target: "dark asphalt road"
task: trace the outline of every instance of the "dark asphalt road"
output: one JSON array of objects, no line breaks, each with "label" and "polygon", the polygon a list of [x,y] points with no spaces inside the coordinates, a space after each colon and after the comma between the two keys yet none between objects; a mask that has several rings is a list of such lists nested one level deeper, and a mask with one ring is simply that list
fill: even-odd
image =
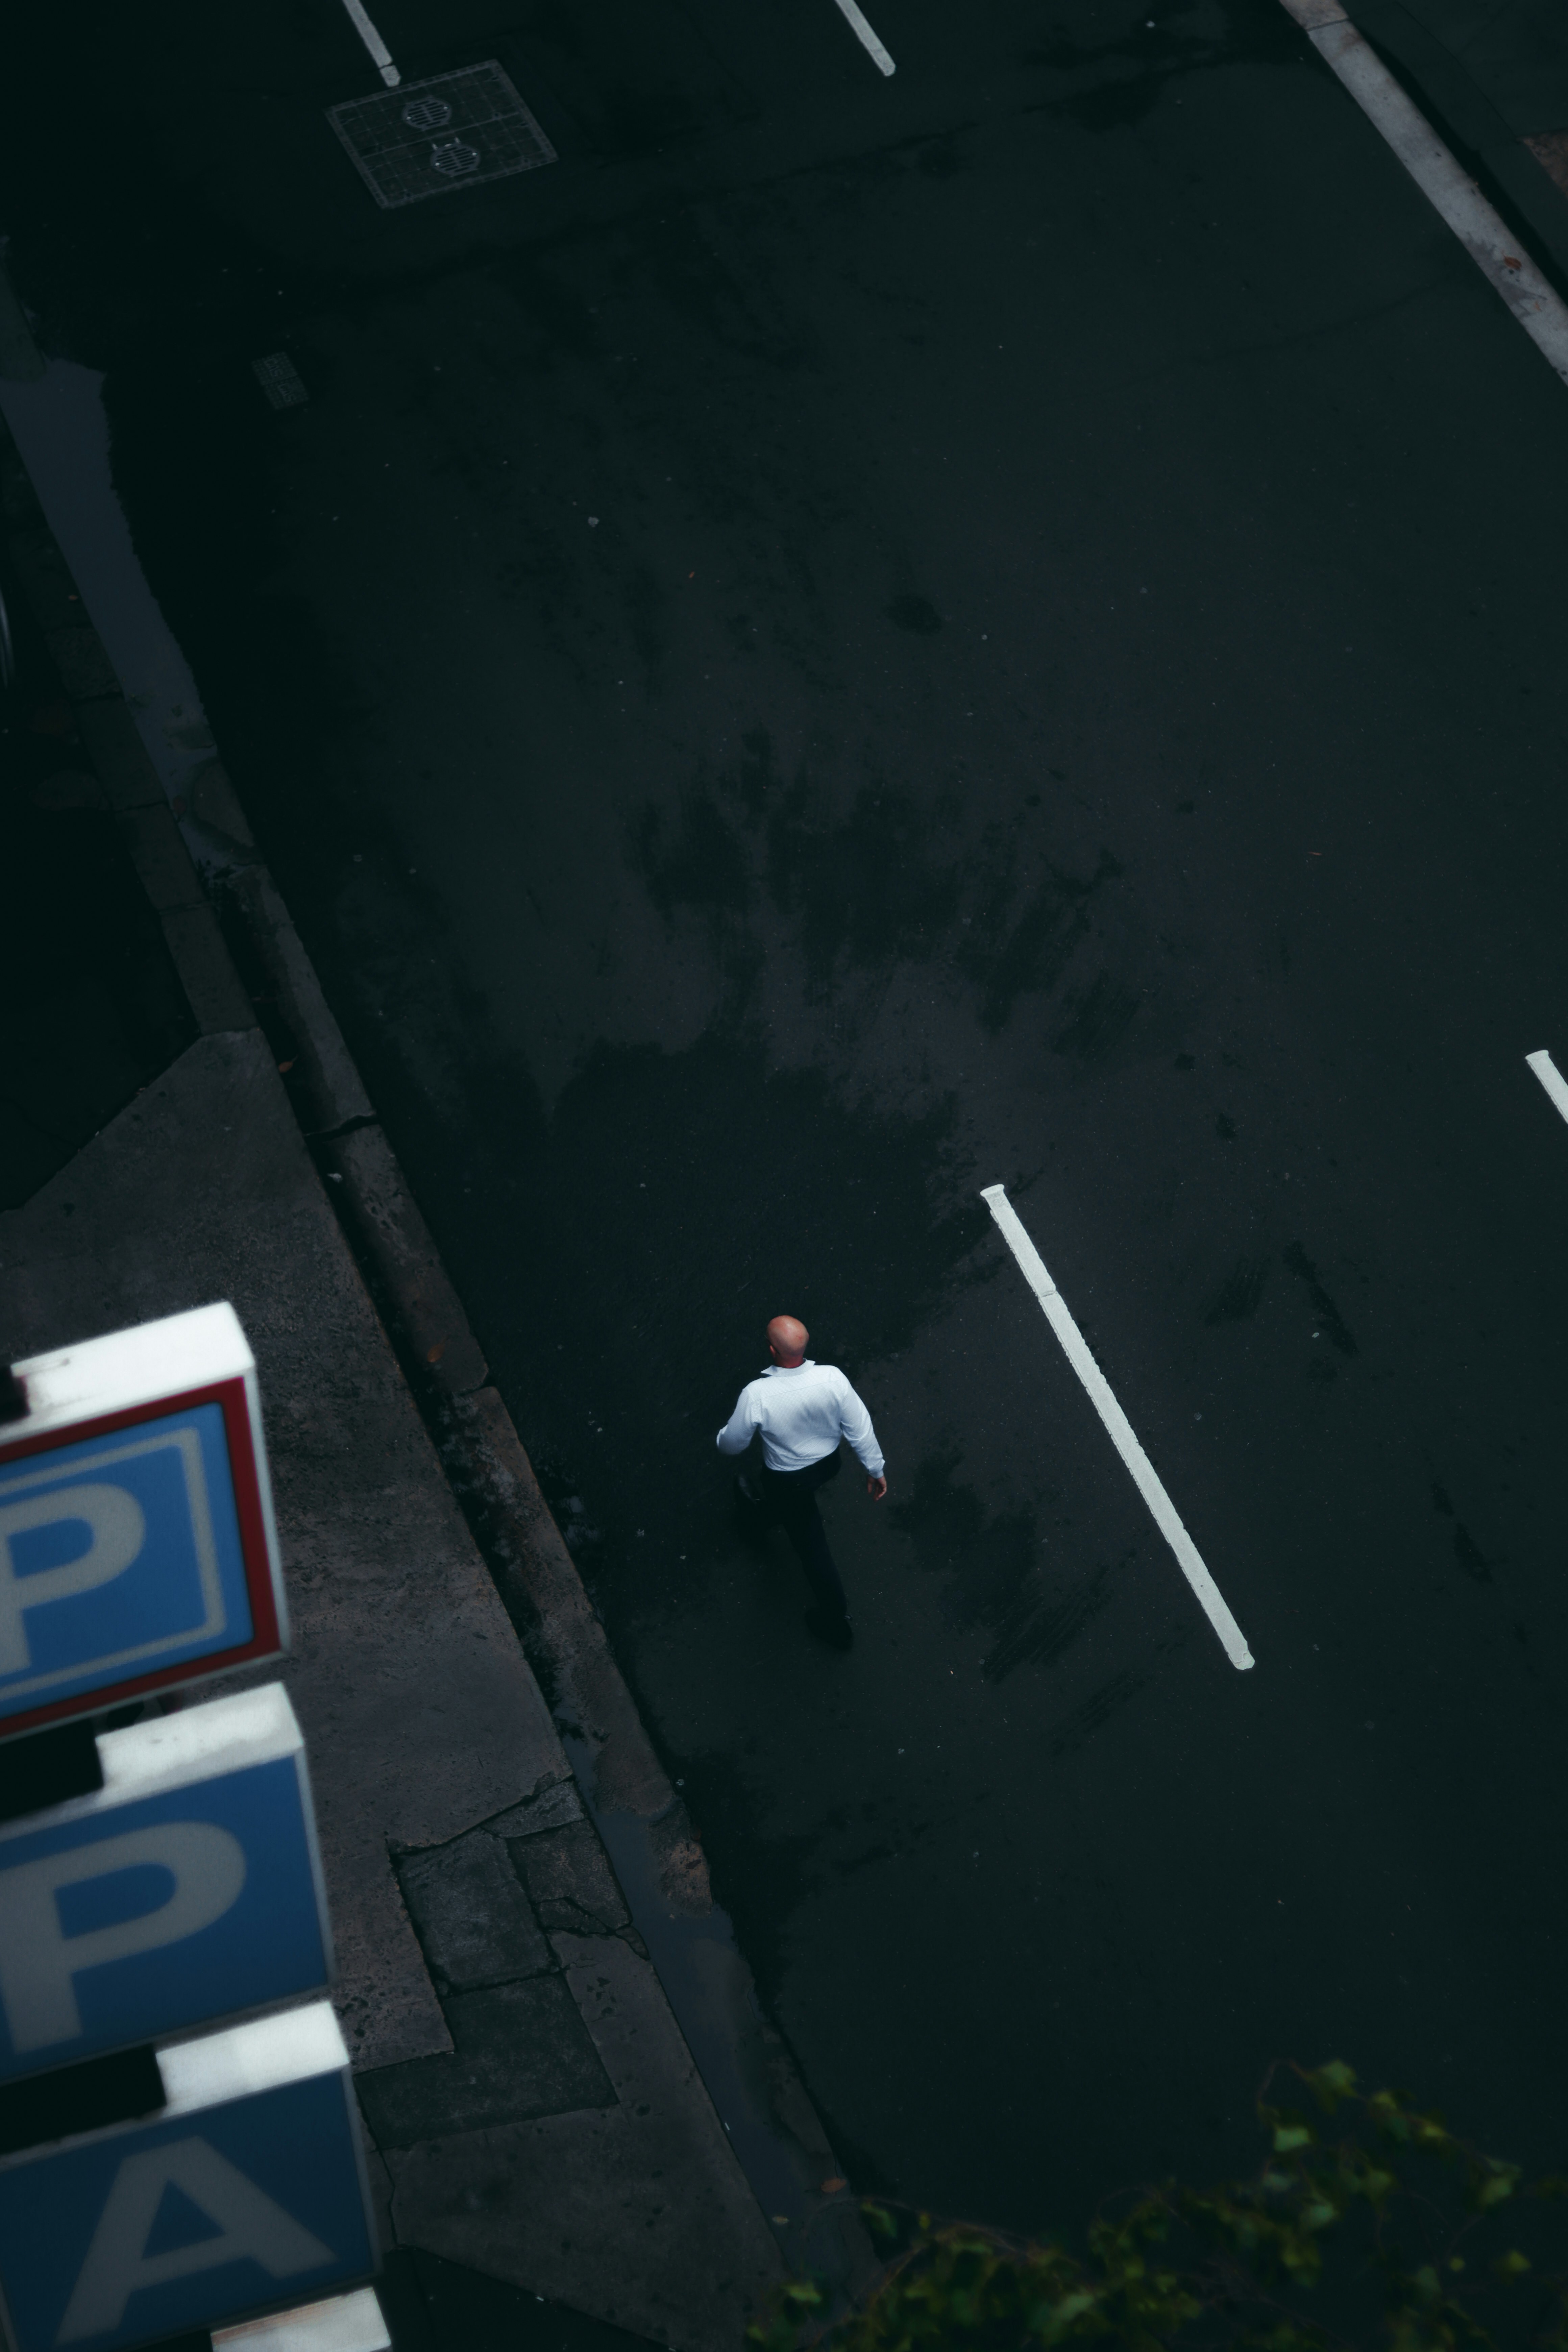
[{"label": "dark asphalt road", "polygon": [[[1568,1047],[1563,623],[1568,435],[1563,390],[1273,0],[873,5],[899,74],[882,81],[826,1],[481,9],[395,0],[381,24],[409,74],[500,56],[562,152],[547,172],[379,216],[321,119],[371,79],[331,0],[265,24],[183,7],[146,19],[63,4],[12,39],[12,70],[70,79],[81,167],[51,164],[61,121],[16,135],[8,164],[16,272],[58,348],[108,371],[120,488],[219,741],[710,1855],[716,1885],[856,2181],[1000,2221],[1073,2221],[1110,2185],[1249,2160],[1251,2092],[1272,2056],[1338,2056],[1417,2090],[1508,2154],[1561,2163],[1564,1604],[1560,1488],[1568,1139],[1522,1056]],[[894,1488],[878,1510],[845,1478],[826,1506],[861,1632],[847,1659],[811,1644],[794,1563],[740,1540],[712,1440],[776,1310],[798,1312],[872,1404]],[[1011,1193],[1258,1655],[1231,1671],[976,1197],[998,1180]],[[274,416],[249,362],[290,352],[311,404]]]}]

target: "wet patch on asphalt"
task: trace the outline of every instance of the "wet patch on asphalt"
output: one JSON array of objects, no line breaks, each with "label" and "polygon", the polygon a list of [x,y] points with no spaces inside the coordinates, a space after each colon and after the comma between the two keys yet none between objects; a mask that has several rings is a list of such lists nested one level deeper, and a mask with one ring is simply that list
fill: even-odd
[{"label": "wet patch on asphalt", "polygon": [[939,1603],[943,1622],[955,1630],[996,1624],[1017,1603],[1034,1568],[1039,1540],[1034,1512],[1026,1507],[989,1516],[977,1488],[954,1480],[959,1456],[953,1452],[923,1460],[915,1468],[910,1500],[889,1506],[890,1523],[910,1538],[918,1568],[944,1576]]},{"label": "wet patch on asphalt", "polygon": [[[742,755],[710,782],[688,789],[674,810],[649,800],[627,824],[627,860],[668,923],[690,911],[714,928],[735,925],[763,899],[787,925],[815,999],[849,970],[880,971],[899,962],[946,965],[975,989],[982,1027],[999,1034],[1025,994],[1049,995],[1066,982],[1079,949],[1090,940],[1106,895],[1124,876],[1124,866],[1104,847],[1088,876],[1076,875],[1028,837],[1044,827],[1025,810],[1013,826],[991,828],[978,844],[966,840],[966,810],[956,787],[924,796],[880,775],[860,786],[847,804],[805,759],[783,774],[768,730],[757,726],[742,737]],[[1055,1053],[1083,1065],[1101,1061],[1122,1045],[1150,991],[1142,975],[1149,950],[1126,941],[1122,969],[1100,968],[1066,990],[1050,1043]]]}]

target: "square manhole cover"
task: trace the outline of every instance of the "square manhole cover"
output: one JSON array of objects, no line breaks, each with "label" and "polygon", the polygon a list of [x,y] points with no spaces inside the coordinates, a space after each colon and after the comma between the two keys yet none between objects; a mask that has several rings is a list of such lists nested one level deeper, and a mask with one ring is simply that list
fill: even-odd
[{"label": "square manhole cover", "polygon": [[555,152],[498,63],[491,61],[328,109],[329,121],[380,205],[392,208],[453,189],[531,170],[556,160]]},{"label": "square manhole cover", "polygon": [[253,372],[270,404],[277,409],[308,404],[309,394],[290,357],[286,352],[278,352],[252,362]]}]

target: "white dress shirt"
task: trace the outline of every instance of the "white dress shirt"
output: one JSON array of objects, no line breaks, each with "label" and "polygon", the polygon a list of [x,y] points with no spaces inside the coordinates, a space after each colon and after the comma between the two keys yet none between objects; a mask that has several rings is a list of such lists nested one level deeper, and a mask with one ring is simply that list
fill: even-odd
[{"label": "white dress shirt", "polygon": [[837,1450],[841,1438],[847,1439],[870,1475],[880,1476],[885,1464],[868,1409],[839,1369],[807,1360],[796,1367],[771,1366],[742,1390],[731,1417],[718,1435],[717,1444],[721,1452],[732,1455],[744,1452],[755,1432],[762,1431],[763,1461],[773,1471],[799,1471]]}]

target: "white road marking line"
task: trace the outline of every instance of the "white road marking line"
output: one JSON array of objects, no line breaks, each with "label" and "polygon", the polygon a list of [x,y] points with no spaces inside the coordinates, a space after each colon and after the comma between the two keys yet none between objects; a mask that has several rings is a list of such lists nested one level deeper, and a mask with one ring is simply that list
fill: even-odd
[{"label": "white road marking line", "polygon": [[890,77],[896,70],[894,61],[876,34],[855,0],[837,0],[837,5],[859,40],[884,76]]},{"label": "white road marking line", "polygon": [[1337,77],[1363,109],[1558,375],[1568,383],[1568,308],[1348,18],[1339,0],[1281,0]]},{"label": "white road marking line", "polygon": [[397,87],[401,81],[401,76],[383,39],[360,0],[343,0],[343,5],[361,38],[388,87]]},{"label": "white road marking line", "polygon": [[1568,1122],[1568,1083],[1555,1066],[1549,1052],[1542,1050],[1525,1056],[1527,1066],[1531,1068],[1562,1117]]},{"label": "white road marking line", "polygon": [[1232,1665],[1244,1672],[1255,1664],[1248,1646],[1063,1299],[1001,1184],[982,1189],[981,1194],[1075,1370],[1213,1627]]}]

